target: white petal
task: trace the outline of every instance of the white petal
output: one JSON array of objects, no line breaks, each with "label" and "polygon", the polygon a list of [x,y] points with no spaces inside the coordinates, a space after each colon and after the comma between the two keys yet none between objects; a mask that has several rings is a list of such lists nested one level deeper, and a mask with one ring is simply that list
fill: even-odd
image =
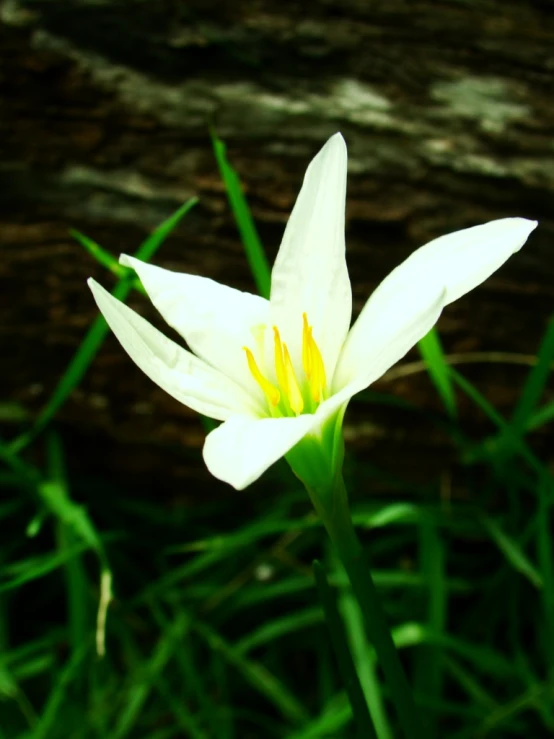
[{"label": "white petal", "polygon": [[335,364],[351,320],[351,289],[345,259],[345,246],[344,227],[347,161],[346,147],[341,134],[335,134],[325,145],[308,167],[301,190],[291,215],[272,271],[271,302],[272,323],[278,326],[289,347],[294,363],[299,367],[302,335],[302,313],[306,311],[316,341],[320,347],[328,375],[332,376]]},{"label": "white petal", "polygon": [[348,336],[333,381],[334,392],[338,391],[360,374],[371,382],[377,379],[398,360],[434,325],[443,307],[475,287],[488,277],[524,244],[529,234],[537,226],[536,222],[520,218],[506,218],[456,232],[439,238],[420,248],[389,274],[370,297]]},{"label": "white petal", "polygon": [[180,333],[194,353],[241,384],[253,393],[258,394],[259,390],[249,371],[243,346],[247,345],[252,349],[255,343],[252,331],[256,326],[268,324],[269,318],[269,301],[255,295],[237,290],[204,277],[175,272],[145,263],[123,254],[119,262],[135,269],[152,302],[168,324]]},{"label": "white petal", "polygon": [[380,377],[412,348],[432,327],[438,319],[446,300],[446,290],[443,286],[431,285],[426,292],[421,290],[419,285],[408,282],[404,284],[395,284],[395,290],[389,289],[388,278],[374,292],[364,307],[348,336],[343,349],[332,384],[334,394],[352,384],[350,396],[366,387]]},{"label": "white petal", "polygon": [[206,439],[203,451],[204,460],[209,470],[215,477],[228,483],[238,490],[243,489],[254,481],[275,462],[283,456],[308,433],[314,423],[314,415],[303,415],[298,417],[254,419],[234,416],[209,434]]},{"label": "white petal", "polygon": [[196,411],[212,418],[225,420],[236,414],[259,415],[264,411],[245,391],[230,379],[166,337],[143,318],[111,295],[91,278],[89,285],[104,317],[125,350],[145,374],[174,398]]},{"label": "white petal", "polygon": [[504,218],[481,225],[461,230],[435,239],[417,250],[386,279],[398,279],[397,272],[402,272],[401,278],[402,282],[409,279],[420,284],[423,291],[431,284],[445,284],[447,291],[446,305],[451,303],[480,284],[496,271],[511,255],[522,247],[529,235],[537,227],[537,222],[521,218]]}]

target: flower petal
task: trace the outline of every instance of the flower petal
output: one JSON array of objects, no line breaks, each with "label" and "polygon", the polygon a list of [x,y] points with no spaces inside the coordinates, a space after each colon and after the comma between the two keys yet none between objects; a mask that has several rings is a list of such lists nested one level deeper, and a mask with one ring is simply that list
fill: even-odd
[{"label": "flower petal", "polygon": [[350,397],[375,381],[408,352],[435,324],[445,304],[446,290],[443,286],[432,284],[423,292],[419,285],[410,283],[396,285],[394,290],[388,289],[387,278],[372,294],[349,333],[332,382],[333,393],[338,393],[350,385]]},{"label": "flower petal", "polygon": [[127,255],[121,255],[120,263],[135,269],[152,302],[168,324],[181,334],[193,352],[256,395],[259,391],[249,371],[243,347],[256,344],[252,330],[269,322],[269,302],[261,297],[226,286],[208,278],[182,273],[178,273],[145,263]]},{"label": "flower petal", "polygon": [[445,284],[447,291],[446,305],[453,302],[480,284],[496,271],[511,255],[522,247],[529,235],[537,227],[537,222],[521,218],[504,218],[442,236],[430,242],[417,250],[389,275],[385,282],[391,280],[390,289],[394,288],[394,281],[400,279],[403,284],[408,280],[419,283],[422,290],[426,290],[431,283]]},{"label": "flower petal", "polygon": [[236,414],[258,416],[264,411],[239,385],[166,337],[143,318],[111,295],[91,278],[88,282],[101,312],[123,347],[134,361],[155,383],[180,402],[200,413],[219,420],[225,420]]},{"label": "flower petal", "polygon": [[335,134],[325,145],[308,167],[301,190],[287,225],[273,269],[270,301],[272,323],[279,327],[283,340],[287,342],[294,364],[300,366],[302,330],[302,313],[306,312],[323,357],[328,375],[332,374],[350,323],[352,299],[350,283],[345,260],[345,245],[344,228],[347,161],[346,147],[341,134]]},{"label": "flower petal", "polygon": [[536,222],[520,218],[506,218],[463,230],[438,238],[417,250],[387,276],[370,297],[348,336],[332,384],[335,393],[359,375],[369,379],[367,384],[376,380],[397,361],[434,325],[443,307],[475,287],[488,277],[524,244],[529,234],[537,226]]},{"label": "flower petal", "polygon": [[203,450],[203,456],[208,469],[215,477],[228,483],[238,490],[242,490],[257,479],[263,472],[284,455],[309,432],[314,423],[314,415],[302,415],[297,417],[254,419],[238,416],[231,418],[208,435]]}]

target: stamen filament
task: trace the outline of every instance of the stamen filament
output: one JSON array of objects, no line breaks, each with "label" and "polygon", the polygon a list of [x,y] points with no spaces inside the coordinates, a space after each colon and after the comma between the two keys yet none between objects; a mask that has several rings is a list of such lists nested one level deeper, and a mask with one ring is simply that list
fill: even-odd
[{"label": "stamen filament", "polygon": [[284,353],[284,359],[287,382],[287,397],[291,408],[296,415],[300,415],[304,408],[304,402],[302,396],[294,370],[288,349],[286,344],[283,345]]},{"label": "stamen filament", "polygon": [[296,415],[300,415],[304,407],[304,402],[302,396],[289,353],[286,344],[281,342],[281,340],[278,328],[274,326],[275,365],[278,384],[283,392],[285,398],[291,409]]},{"label": "stamen filament", "polygon": [[280,337],[279,331],[276,326],[273,327],[274,337],[274,351],[276,375],[278,384],[287,398],[288,396],[287,373],[286,373],[283,355],[283,349]]},{"label": "stamen filament", "polygon": [[247,347],[243,347],[247,357],[248,366],[252,375],[264,393],[271,405],[275,407],[279,404],[281,395],[278,389],[270,382],[266,379],[259,369],[251,350]]},{"label": "stamen filament", "polygon": [[309,385],[313,400],[317,403],[321,401],[326,383],[326,375],[323,360],[318,346],[313,336],[313,331],[311,326],[309,326],[306,313],[303,313],[303,337],[302,358],[304,369]]},{"label": "stamen filament", "polygon": [[[302,346],[301,359],[307,383],[303,380],[303,388],[299,384],[287,345],[282,340],[277,326],[273,326],[274,338],[275,383],[269,381],[260,370],[250,348],[244,347],[250,372],[262,390],[270,405],[274,407],[280,406],[279,413],[301,415],[308,403],[308,412],[314,412],[316,407],[323,399],[326,386],[326,376],[323,358],[313,335],[313,328],[309,325],[307,314],[303,312]],[[263,356],[263,331],[266,326],[260,326],[256,337],[260,356]]]},{"label": "stamen filament", "polygon": [[311,353],[309,352],[311,333],[311,328],[308,324],[307,315],[304,311],[303,316],[303,330],[302,353],[302,361],[305,374],[307,379],[310,380],[312,373]]}]

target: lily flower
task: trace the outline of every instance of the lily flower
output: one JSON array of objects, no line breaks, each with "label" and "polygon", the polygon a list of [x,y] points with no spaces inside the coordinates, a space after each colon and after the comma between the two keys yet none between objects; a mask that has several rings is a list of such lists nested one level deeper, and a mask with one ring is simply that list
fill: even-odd
[{"label": "lily flower", "polygon": [[342,417],[351,397],[377,380],[432,328],[444,307],[484,281],[523,245],[538,223],[521,218],[504,218],[437,238],[413,253],[376,288],[351,328],[352,294],[346,263],[344,228],[347,160],[345,141],[339,133],[329,140],[309,165],[272,270],[270,300],[220,284],[205,277],[173,272],[123,255],[119,262],[135,270],[151,300],[166,322],[182,336],[189,350],[171,340],[92,280],[88,281],[101,312],[131,359],[158,385],[180,402],[200,413],[223,422],[207,436],[202,454],[210,473],[240,490],[250,484],[282,456],[286,456],[297,475],[308,484],[317,485],[317,477],[327,477],[342,464]]}]

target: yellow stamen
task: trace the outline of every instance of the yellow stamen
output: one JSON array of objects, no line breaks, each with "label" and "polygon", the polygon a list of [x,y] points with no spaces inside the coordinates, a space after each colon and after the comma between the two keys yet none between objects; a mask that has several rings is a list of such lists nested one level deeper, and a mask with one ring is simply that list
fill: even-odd
[{"label": "yellow stamen", "polygon": [[283,391],[286,397],[288,397],[287,375],[284,362],[283,353],[283,349],[278,328],[274,325],[273,329],[274,335],[274,351],[276,375],[278,384]]},{"label": "yellow stamen", "polygon": [[[304,412],[305,402],[286,343],[282,342],[278,328],[273,325],[274,340],[275,384],[269,381],[260,370],[252,352],[248,347],[242,347],[246,353],[249,370],[264,393],[270,405],[274,407],[280,406],[279,414],[289,415],[291,411],[298,416]],[[308,321],[307,314],[303,312],[302,351],[302,363],[307,383],[303,382],[304,389],[308,391],[311,397],[311,401],[306,400],[310,406],[309,411],[314,412],[313,403],[318,404],[323,400],[326,383],[326,374],[322,356],[318,346],[313,336],[313,330]],[[258,344],[258,350],[263,357],[263,332],[266,326],[258,326],[254,335]]]},{"label": "yellow stamen", "polygon": [[304,407],[304,403],[291,360],[286,344],[283,345],[284,353],[284,360],[287,383],[287,394],[289,403],[292,410],[296,415],[300,415],[302,412]]},{"label": "yellow stamen", "polygon": [[249,369],[254,378],[261,388],[269,402],[275,407],[280,403],[280,392],[273,384],[266,379],[259,369],[258,366],[250,349],[246,347],[242,347],[246,353]]},{"label": "yellow stamen", "polygon": [[304,403],[287,347],[281,340],[278,328],[274,326],[275,364],[277,379],[279,385],[292,411],[297,415],[301,413],[304,407]]},{"label": "yellow stamen", "polygon": [[307,315],[304,311],[303,316],[303,330],[302,353],[302,361],[305,373],[307,379],[310,380],[312,373],[311,353],[309,351],[311,335],[311,328],[308,324]]},{"label": "yellow stamen", "polygon": [[326,375],[323,360],[320,351],[314,338],[313,339],[312,327],[308,326],[307,314],[303,313],[303,336],[302,359],[305,373],[309,384],[312,397],[315,403],[319,403],[322,399],[323,391],[326,385]]}]

